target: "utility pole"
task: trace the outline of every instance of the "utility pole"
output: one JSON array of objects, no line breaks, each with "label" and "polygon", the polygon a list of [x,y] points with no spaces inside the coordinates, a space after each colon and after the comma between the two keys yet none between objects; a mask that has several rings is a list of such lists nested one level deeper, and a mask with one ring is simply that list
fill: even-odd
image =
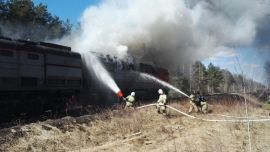
[{"label": "utility pole", "polygon": [[192,69],[192,64],[190,64],[190,70],[189,68],[190,74],[190,95],[192,92],[191,90],[192,86],[192,71],[191,67]]},{"label": "utility pole", "polygon": [[182,73],[184,74],[185,72],[185,65],[183,65]]},{"label": "utility pole", "polygon": [[199,82],[198,87],[199,89],[197,90],[201,90],[201,64],[199,62]]},{"label": "utility pole", "polygon": [[253,151],[252,150],[251,139],[250,127],[250,124],[248,116],[248,107],[247,102],[246,89],[246,85],[244,75],[244,73],[240,64],[238,57],[236,55],[236,57],[238,64],[239,67],[242,74],[242,80],[243,90],[244,96],[245,106],[245,110],[247,122],[248,137],[249,145],[249,152]]},{"label": "utility pole", "polygon": [[248,129],[248,133],[249,143],[249,151],[251,152],[252,150],[251,141],[250,126],[248,115],[247,101],[246,96],[246,91],[245,82],[244,85],[244,91],[245,105],[246,118],[248,121],[247,125]]}]

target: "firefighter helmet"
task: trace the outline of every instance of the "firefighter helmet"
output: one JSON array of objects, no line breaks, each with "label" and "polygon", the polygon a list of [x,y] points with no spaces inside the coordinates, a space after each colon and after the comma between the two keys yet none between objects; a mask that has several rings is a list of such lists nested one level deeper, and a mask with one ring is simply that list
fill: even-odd
[{"label": "firefighter helmet", "polygon": [[161,89],[159,89],[158,92],[159,94],[163,94],[163,90]]}]

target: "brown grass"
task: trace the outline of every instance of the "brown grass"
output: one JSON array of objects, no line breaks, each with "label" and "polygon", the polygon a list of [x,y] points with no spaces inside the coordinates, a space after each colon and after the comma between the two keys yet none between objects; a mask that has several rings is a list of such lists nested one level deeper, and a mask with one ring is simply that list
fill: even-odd
[{"label": "brown grass", "polygon": [[[224,123],[206,122],[185,117],[173,111],[169,110],[169,116],[165,117],[156,113],[156,109],[153,107],[137,110],[128,110],[116,109],[118,110],[107,109],[96,115],[83,116],[78,118],[67,117],[59,120],[49,120],[45,122],[31,124],[26,126],[9,128],[0,131],[1,138],[0,143],[0,151],[65,151],[69,150],[80,151],[180,151],[243,151],[247,151],[248,145],[246,123]],[[250,123],[253,151],[266,151],[270,149],[269,140],[270,135],[269,131],[270,127],[269,123]],[[217,103],[210,103],[211,114],[219,114],[239,116],[245,116],[245,108],[243,102],[226,101],[222,101]],[[170,105],[183,111],[187,111],[189,107],[188,102],[172,101]],[[269,113],[261,108],[249,106],[249,115],[266,115]],[[218,117],[199,113],[198,114],[192,113],[196,116],[210,119]]]}]

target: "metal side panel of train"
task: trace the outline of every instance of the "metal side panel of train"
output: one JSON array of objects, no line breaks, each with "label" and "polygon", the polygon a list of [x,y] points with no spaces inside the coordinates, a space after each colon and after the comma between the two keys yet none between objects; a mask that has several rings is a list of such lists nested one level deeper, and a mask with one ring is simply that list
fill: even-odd
[{"label": "metal side panel of train", "polygon": [[29,117],[33,115],[42,115],[44,111],[51,110],[55,112],[63,110],[70,97],[74,95],[79,94],[82,88],[82,70],[81,55],[75,52],[71,52],[71,48],[55,44],[40,42],[36,42],[20,40],[14,40],[0,37],[0,116],[1,114],[0,122],[10,121],[14,118],[15,119],[22,113],[27,113]]},{"label": "metal side panel of train", "polygon": [[50,87],[55,88],[60,87],[68,89],[69,88],[73,88],[80,89],[80,88],[82,84],[82,73],[81,62],[81,58],[78,58],[63,56],[48,54],[46,57],[46,68],[45,66],[47,85]]},{"label": "metal side panel of train", "polygon": [[12,40],[0,39],[0,91],[27,91],[50,90],[75,90],[79,91],[81,89],[82,81],[82,73],[81,58],[80,54],[65,50],[54,48],[49,47],[43,44],[31,42],[23,42]]}]

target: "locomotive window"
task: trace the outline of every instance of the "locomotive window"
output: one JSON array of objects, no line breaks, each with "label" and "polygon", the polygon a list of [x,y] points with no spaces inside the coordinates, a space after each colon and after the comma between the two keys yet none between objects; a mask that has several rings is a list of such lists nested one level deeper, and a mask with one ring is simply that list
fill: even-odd
[{"label": "locomotive window", "polygon": [[39,59],[39,55],[35,54],[29,54],[27,55],[28,59],[34,60],[38,60]]},{"label": "locomotive window", "polygon": [[10,57],[14,55],[15,54],[11,51],[5,50],[1,50],[0,53],[1,56],[9,56]]}]

